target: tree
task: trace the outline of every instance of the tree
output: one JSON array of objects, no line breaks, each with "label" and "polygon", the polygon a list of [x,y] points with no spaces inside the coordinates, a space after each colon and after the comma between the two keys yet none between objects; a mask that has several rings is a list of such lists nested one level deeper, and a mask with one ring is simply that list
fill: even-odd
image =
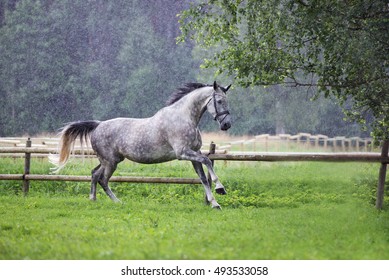
[{"label": "tree", "polygon": [[[59,1],[53,0],[0,0],[0,96],[2,108],[0,112],[0,136],[20,134],[32,134],[55,131],[66,122],[85,119],[105,119],[124,116],[142,117],[148,116],[163,106],[168,95],[176,88],[194,77],[191,57],[187,55],[192,50],[190,45],[176,45],[174,39],[179,33],[178,24],[176,15],[186,4],[181,1],[162,1],[120,0],[116,1],[90,0]],[[146,104],[142,108],[138,104]]]},{"label": "tree", "polygon": [[377,140],[389,139],[389,7],[386,0],[369,1],[361,0],[338,1],[334,0],[302,0],[298,1],[288,0],[265,1],[249,0],[214,0],[198,2],[182,13],[180,19],[182,33],[180,41],[190,38],[205,47],[218,45],[220,49],[212,57],[205,60],[205,67],[217,67],[218,71],[233,76],[240,85],[246,86],[284,84],[295,87],[309,87],[316,86],[326,97],[335,96],[343,105],[352,104],[348,109],[344,106],[349,116],[362,122],[367,114],[371,114],[373,118],[374,135]]},{"label": "tree", "polygon": [[7,134],[16,131],[23,131],[27,133],[36,133],[41,130],[47,130],[59,125],[61,120],[60,110],[58,106],[66,101],[61,95],[59,88],[55,86],[60,84],[66,75],[67,63],[65,59],[57,59],[61,54],[62,45],[55,31],[55,22],[40,1],[21,1],[10,10],[5,10],[6,23],[0,28],[0,70],[2,102],[2,120],[0,124],[1,134]]}]

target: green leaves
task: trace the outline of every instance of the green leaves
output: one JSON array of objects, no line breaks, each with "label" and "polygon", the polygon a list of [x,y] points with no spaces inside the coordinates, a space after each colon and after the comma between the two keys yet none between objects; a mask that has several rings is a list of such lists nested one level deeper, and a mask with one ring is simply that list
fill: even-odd
[{"label": "green leaves", "polygon": [[[204,64],[207,67],[216,67],[221,72],[234,76],[239,84],[245,87],[257,85],[267,85],[283,83],[299,86],[316,86],[327,96],[333,95],[343,101],[351,99],[353,105],[350,110],[355,119],[364,118],[367,112],[373,114],[376,139],[388,139],[389,86],[388,67],[389,23],[388,19],[389,11],[386,1],[375,1],[355,0],[346,3],[333,0],[321,1],[250,1],[216,0],[207,5],[202,2],[183,12],[180,19],[182,34],[180,39],[191,38],[204,47],[218,45],[219,49],[213,57]],[[314,80],[306,78],[311,75],[318,77]]]}]

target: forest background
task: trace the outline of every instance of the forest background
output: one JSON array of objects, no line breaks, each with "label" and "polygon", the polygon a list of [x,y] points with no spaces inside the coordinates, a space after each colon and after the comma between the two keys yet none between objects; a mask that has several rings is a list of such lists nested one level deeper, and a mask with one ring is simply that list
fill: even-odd
[{"label": "forest background", "polygon": [[[218,75],[216,70],[202,68],[201,64],[213,49],[203,50],[192,41],[177,44],[177,38],[180,34],[177,14],[189,7],[192,1],[162,0],[157,1],[127,0],[112,1],[90,0],[63,1],[59,0],[0,0],[0,98],[1,102],[0,119],[0,136],[32,135],[55,132],[67,122],[92,119],[104,120],[117,117],[148,117],[164,106],[170,94],[185,83],[195,81],[211,84],[215,80],[225,85],[232,83],[234,86],[229,98],[234,124],[229,133],[236,135],[246,135],[306,132],[331,136],[369,136],[370,130],[361,131],[359,124],[345,121],[342,108],[335,99],[322,97],[314,87],[307,88],[276,86],[267,87],[257,86],[242,88],[234,84],[234,78]],[[206,131],[218,130],[217,126],[207,116],[200,126]]]}]

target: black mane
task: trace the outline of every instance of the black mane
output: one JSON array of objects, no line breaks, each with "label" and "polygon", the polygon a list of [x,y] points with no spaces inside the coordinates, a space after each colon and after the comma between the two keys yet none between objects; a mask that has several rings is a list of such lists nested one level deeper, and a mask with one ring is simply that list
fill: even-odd
[{"label": "black mane", "polygon": [[173,92],[166,104],[168,106],[173,104],[189,93],[196,89],[208,86],[210,86],[205,84],[199,83],[187,83],[182,87],[178,88],[175,92]]}]

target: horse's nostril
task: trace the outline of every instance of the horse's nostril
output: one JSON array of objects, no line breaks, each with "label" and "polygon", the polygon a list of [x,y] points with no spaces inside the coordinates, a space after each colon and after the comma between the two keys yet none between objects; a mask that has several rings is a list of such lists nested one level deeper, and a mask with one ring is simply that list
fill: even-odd
[{"label": "horse's nostril", "polygon": [[231,123],[229,122],[225,123],[224,123],[221,128],[223,130],[227,130],[231,127]]}]

